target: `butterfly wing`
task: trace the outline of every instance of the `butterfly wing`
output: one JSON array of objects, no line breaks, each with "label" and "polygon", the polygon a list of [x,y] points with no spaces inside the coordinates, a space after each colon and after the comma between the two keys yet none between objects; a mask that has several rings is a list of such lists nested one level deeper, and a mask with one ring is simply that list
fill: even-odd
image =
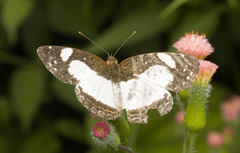
[{"label": "butterfly wing", "polygon": [[135,123],[146,123],[148,118],[147,113],[148,109],[157,109],[162,116],[167,113],[171,110],[173,103],[172,96],[166,89],[173,91],[178,91],[183,90],[188,88],[194,80],[198,72],[199,67],[199,63],[197,59],[190,55],[181,54],[177,53],[150,53],[131,57],[125,60],[120,63],[120,77],[122,81],[120,84],[121,89],[121,93],[123,104],[123,108],[127,109],[128,121]]},{"label": "butterfly wing", "polygon": [[37,53],[40,58],[43,62],[47,69],[56,77],[61,81],[68,84],[75,85],[75,92],[78,99],[83,105],[95,115],[104,118],[112,120],[119,117],[119,109],[118,111],[114,100],[114,96],[112,84],[110,80],[108,80],[108,74],[106,70],[106,62],[97,56],[81,50],[73,48],[60,46],[42,46],[37,49]]},{"label": "butterfly wing", "polygon": [[[68,84],[75,85],[80,81],[78,79],[73,77],[72,74],[70,74],[68,70],[72,61],[78,61],[83,63],[92,70],[96,72],[100,75],[107,77],[106,69],[106,65],[105,61],[93,54],[77,49],[68,47],[60,46],[42,46],[37,49],[37,53],[40,58],[43,62],[47,69],[56,77],[61,81]],[[91,75],[89,72],[82,72],[82,71],[81,67],[77,70],[80,71],[87,77]]]}]

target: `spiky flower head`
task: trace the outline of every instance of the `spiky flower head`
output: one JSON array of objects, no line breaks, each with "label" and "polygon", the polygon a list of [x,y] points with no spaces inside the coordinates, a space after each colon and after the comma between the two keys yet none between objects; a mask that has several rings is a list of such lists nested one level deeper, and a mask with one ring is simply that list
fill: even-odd
[{"label": "spiky flower head", "polygon": [[93,130],[93,135],[99,138],[102,138],[106,136],[109,132],[109,127],[107,123],[103,122],[97,122],[94,127]]},{"label": "spiky flower head", "polygon": [[210,43],[209,43],[207,38],[206,38],[205,34],[200,35],[196,34],[195,35],[193,31],[192,33],[187,33],[186,32],[185,37],[181,37],[179,41],[178,41],[172,46],[174,47],[180,52],[186,54],[192,55],[198,58],[199,59],[203,59],[207,56],[211,54],[214,50],[214,49]]},{"label": "spiky flower head", "polygon": [[218,67],[217,65],[209,61],[203,60],[198,61],[200,62],[199,71],[195,81],[194,82],[201,85],[205,85],[209,83],[210,82],[213,75],[216,71]]},{"label": "spiky flower head", "polygon": [[97,122],[94,127],[91,133],[90,133],[92,136],[92,140],[99,146],[105,148],[118,150],[118,148],[121,143],[120,137],[118,135],[114,127],[110,123],[102,122]]}]

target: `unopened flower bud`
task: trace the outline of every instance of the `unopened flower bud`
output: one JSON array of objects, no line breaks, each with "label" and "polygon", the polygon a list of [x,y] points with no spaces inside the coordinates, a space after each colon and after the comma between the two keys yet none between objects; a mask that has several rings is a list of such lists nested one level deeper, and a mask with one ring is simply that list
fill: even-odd
[{"label": "unopened flower bud", "polygon": [[113,126],[108,124],[104,122],[97,122],[94,127],[91,134],[92,136],[93,141],[98,145],[104,148],[112,148],[116,150],[118,150],[119,144],[120,146],[121,141],[114,127]]}]

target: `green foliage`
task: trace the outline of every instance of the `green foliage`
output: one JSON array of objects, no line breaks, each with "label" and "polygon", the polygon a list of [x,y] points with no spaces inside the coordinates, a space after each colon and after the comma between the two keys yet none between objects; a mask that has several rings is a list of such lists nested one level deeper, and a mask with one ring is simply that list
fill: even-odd
[{"label": "green foliage", "polygon": [[2,6],[2,22],[5,29],[6,30],[9,41],[12,42],[16,41],[17,37],[17,32],[18,30],[22,25],[28,16],[30,15],[35,3],[35,0],[4,0]]},{"label": "green foliage", "polygon": [[55,77],[53,81],[52,80],[51,88],[53,89],[51,89],[54,93],[55,95],[59,97],[59,99],[62,99],[62,103],[63,102],[70,107],[79,111],[83,110],[84,109],[80,104],[78,100],[77,101],[76,96],[74,92],[72,91],[74,91],[74,87],[70,85],[66,84],[64,84],[57,79]]},{"label": "green foliage", "polygon": [[64,119],[65,118],[58,120],[55,125],[55,129],[57,133],[62,136],[72,140],[81,142],[85,140],[84,139],[83,130],[84,130],[82,126],[77,120],[73,120],[68,118]]},{"label": "green foliage", "polygon": [[[137,32],[123,47],[116,56],[120,60],[138,54],[156,51],[177,51],[170,46],[186,33],[194,31],[205,34],[216,50],[208,59],[220,66],[213,78],[213,89],[207,105],[206,120],[206,127],[198,134],[196,142],[196,150],[200,153],[210,152],[205,140],[208,133],[213,130],[220,131],[226,126],[231,126],[235,129],[239,128],[239,121],[233,125],[222,120],[221,103],[228,96],[234,93],[240,93],[240,83],[239,79],[240,73],[239,63],[240,25],[240,2],[236,0],[223,1],[205,0],[189,1],[185,0],[163,1],[153,0],[147,1],[141,0],[123,1],[101,0],[103,1],[91,0],[1,0],[0,5],[0,134],[0,153],[66,153],[87,152],[91,153],[108,152],[114,152],[101,149],[92,143],[90,133],[94,124],[101,119],[93,118],[75,97],[74,87],[62,83],[51,75],[45,68],[36,54],[36,47],[49,44],[69,46],[85,50],[105,58],[106,54],[94,45],[76,33],[80,30],[109,52],[113,53],[133,31]],[[184,128],[174,121],[174,115],[180,108],[175,104],[173,110],[165,116],[161,117],[155,109],[148,112],[149,118],[148,124],[140,125],[131,123],[128,142],[135,153],[153,153],[160,152],[169,153],[182,152]],[[240,151],[238,131],[226,150],[230,153],[236,153]]]},{"label": "green foliage", "polygon": [[23,130],[28,130],[30,127],[32,121],[37,113],[40,106],[43,101],[43,95],[45,88],[45,79],[43,71],[36,70],[33,66],[29,68],[23,69],[19,69],[13,74],[13,78],[11,80],[10,89],[10,96],[11,96],[14,109],[21,123],[21,128],[22,126]]},{"label": "green foliage", "polygon": [[20,148],[19,152],[22,153],[28,153],[32,152],[37,153],[55,153],[59,151],[60,147],[60,143],[56,136],[54,135],[53,131],[46,129],[42,129],[39,131],[37,131],[34,133],[28,138],[24,141]]}]

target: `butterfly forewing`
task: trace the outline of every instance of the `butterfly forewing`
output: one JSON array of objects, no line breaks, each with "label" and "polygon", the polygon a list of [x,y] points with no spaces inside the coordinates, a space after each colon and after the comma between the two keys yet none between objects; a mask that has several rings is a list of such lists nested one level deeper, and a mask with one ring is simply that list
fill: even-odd
[{"label": "butterfly forewing", "polygon": [[[69,72],[68,70],[70,66],[71,62],[73,66],[73,67],[78,64],[73,65],[75,60],[76,61],[82,62],[91,69],[102,76],[107,77],[106,68],[106,62],[100,58],[93,54],[73,48],[61,46],[42,46],[37,49],[37,53],[40,58],[43,62],[47,69],[56,77],[63,82],[66,83],[73,85],[76,85],[79,81],[78,79],[73,77]],[[85,76],[89,72],[82,72]],[[79,71],[82,71],[82,69],[78,67]]]}]

